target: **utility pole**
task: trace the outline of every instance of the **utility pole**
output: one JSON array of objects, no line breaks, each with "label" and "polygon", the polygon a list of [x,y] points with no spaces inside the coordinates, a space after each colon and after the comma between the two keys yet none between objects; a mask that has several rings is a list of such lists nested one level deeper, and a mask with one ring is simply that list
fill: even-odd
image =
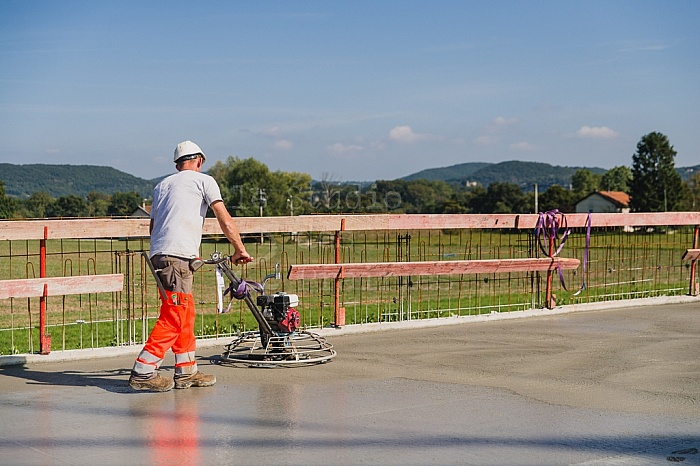
[{"label": "utility pole", "polygon": [[[290,214],[290,218],[294,216],[294,200],[292,197],[288,197],[287,199],[287,203],[289,210]],[[291,235],[292,237],[295,241],[298,240],[298,232],[292,230]]]},{"label": "utility pole", "polygon": [[[267,197],[266,193],[264,189],[260,188],[259,191],[259,199],[258,197],[259,205],[259,209],[260,217],[263,217],[263,209],[267,202]],[[260,236],[260,243],[263,244],[264,240],[264,232],[261,231]]]}]

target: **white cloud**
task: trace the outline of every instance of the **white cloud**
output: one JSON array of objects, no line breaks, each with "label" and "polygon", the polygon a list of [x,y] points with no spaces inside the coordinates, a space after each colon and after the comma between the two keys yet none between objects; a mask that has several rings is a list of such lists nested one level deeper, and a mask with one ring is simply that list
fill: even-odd
[{"label": "white cloud", "polygon": [[619,133],[605,126],[599,127],[582,126],[576,133],[577,136],[581,138],[608,139],[619,137]]},{"label": "white cloud", "polygon": [[515,117],[510,118],[499,116],[482,128],[482,134],[473,140],[474,144],[481,146],[489,146],[497,144],[500,140],[499,134],[507,133],[507,128],[516,124],[520,121]]},{"label": "white cloud", "polygon": [[274,148],[280,150],[291,150],[294,146],[292,142],[287,140],[279,140],[274,143]]},{"label": "white cloud", "polygon": [[376,141],[371,141],[369,145],[369,150],[380,151],[386,149],[387,145],[386,141],[384,140],[378,140]]},{"label": "white cloud", "polygon": [[497,126],[495,127],[500,127],[513,125],[517,123],[519,119],[515,118],[506,118],[501,116],[497,116],[493,121],[493,125]]},{"label": "white cloud", "polygon": [[278,138],[282,137],[283,133],[281,129],[281,128],[275,126],[275,127],[266,128],[261,130],[259,134],[269,137]]},{"label": "white cloud", "polygon": [[491,135],[483,135],[474,139],[474,143],[477,145],[482,146],[489,146],[494,144],[497,142],[497,138]]},{"label": "white cloud", "polygon": [[631,52],[662,51],[671,47],[667,44],[653,43],[630,43],[625,47],[620,49],[620,52]]},{"label": "white cloud", "polygon": [[343,154],[346,153],[354,153],[363,151],[364,147],[357,145],[347,145],[340,143],[335,143],[327,147],[331,152]]},{"label": "white cloud", "polygon": [[512,150],[521,151],[532,152],[536,151],[540,148],[526,141],[520,141],[522,142],[513,143],[508,147]]},{"label": "white cloud", "polygon": [[440,136],[435,135],[428,133],[415,133],[410,126],[396,126],[390,131],[389,136],[391,140],[401,143],[411,143],[430,140],[441,140]]},{"label": "white cloud", "polygon": [[276,150],[285,151],[293,149],[294,145],[292,141],[283,138],[284,132],[280,127],[276,126],[272,126],[255,131],[254,133],[269,139],[273,140],[273,148]]}]

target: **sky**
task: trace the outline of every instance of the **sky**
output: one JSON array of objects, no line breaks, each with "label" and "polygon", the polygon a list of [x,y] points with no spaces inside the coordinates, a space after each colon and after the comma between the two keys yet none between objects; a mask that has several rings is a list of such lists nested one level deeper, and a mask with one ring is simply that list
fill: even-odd
[{"label": "sky", "polygon": [[609,168],[631,165],[638,141],[651,131],[665,134],[676,151],[676,167],[700,164],[700,3],[694,0],[574,1],[393,0],[299,1],[91,1],[0,0],[0,163],[106,165],[148,180],[174,172],[173,152],[178,142],[191,139],[205,151],[208,165],[233,157],[258,159],[272,170],[303,172],[318,180],[348,181],[396,179],[422,170],[470,162],[534,161],[555,165]]}]

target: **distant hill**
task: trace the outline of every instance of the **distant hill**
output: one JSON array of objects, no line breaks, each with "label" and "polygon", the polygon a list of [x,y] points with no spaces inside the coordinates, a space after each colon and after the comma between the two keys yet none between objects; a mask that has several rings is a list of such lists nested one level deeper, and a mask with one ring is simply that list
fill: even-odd
[{"label": "distant hill", "polygon": [[494,182],[504,182],[516,184],[526,191],[533,190],[536,183],[539,190],[545,190],[550,186],[556,184],[567,187],[570,183],[572,175],[581,168],[587,168],[592,172],[598,174],[605,174],[605,169],[594,167],[572,167],[554,166],[546,163],[514,161],[508,161],[497,163],[471,162],[447,167],[425,170],[401,179],[410,180],[422,178],[429,180],[441,180],[450,183],[462,184],[475,182],[485,187]]},{"label": "distant hill", "polygon": [[6,194],[14,197],[25,198],[36,192],[43,191],[56,198],[68,195],[86,196],[89,192],[94,191],[109,194],[117,192],[136,192],[145,198],[150,197],[156,182],[145,180],[109,167],[84,165],[54,165],[38,164],[20,165],[0,163],[0,179],[4,183]]},{"label": "distant hill", "polygon": [[[587,169],[596,174],[604,174],[607,170],[602,168],[594,167],[574,167],[556,166],[545,163],[514,161],[508,161],[497,163],[471,162],[446,167],[423,170],[414,174],[401,178],[403,180],[425,179],[431,181],[441,180],[449,183],[464,184],[468,182],[476,182],[483,186],[487,186],[494,182],[506,182],[516,184],[526,191],[534,190],[534,184],[538,184],[538,190],[543,191],[555,184],[566,187],[570,184],[572,175],[579,169]],[[700,165],[692,167],[681,167],[676,169],[685,181],[700,170]]]},{"label": "distant hill", "polygon": [[575,167],[555,166],[545,163],[513,161],[507,161],[486,166],[473,174],[471,181],[476,181],[485,186],[495,182],[507,182],[517,184],[524,190],[534,190],[534,184],[538,184],[538,189],[545,190],[550,186],[555,184],[567,187],[571,183],[571,178],[578,170],[586,168],[595,174],[604,174],[607,170],[596,167]]},{"label": "distant hill", "polygon": [[409,181],[420,179],[424,179],[430,181],[460,181],[468,179],[476,172],[492,164],[483,162],[470,162],[439,168],[434,168],[423,170],[414,174],[401,178],[402,180]]}]

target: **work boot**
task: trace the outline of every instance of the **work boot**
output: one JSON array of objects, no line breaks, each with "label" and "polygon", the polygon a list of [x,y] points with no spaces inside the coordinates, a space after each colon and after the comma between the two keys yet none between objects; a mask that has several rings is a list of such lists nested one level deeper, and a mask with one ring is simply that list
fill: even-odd
[{"label": "work boot", "polygon": [[192,387],[205,387],[209,386],[214,385],[216,381],[216,377],[213,375],[204,374],[198,371],[193,374],[185,376],[176,376],[174,379],[174,387],[177,389],[186,389]]},{"label": "work boot", "polygon": [[174,385],[173,381],[159,375],[145,380],[141,380],[133,375],[131,375],[129,381],[130,387],[136,390],[144,390],[158,392],[165,392],[171,390]]}]

